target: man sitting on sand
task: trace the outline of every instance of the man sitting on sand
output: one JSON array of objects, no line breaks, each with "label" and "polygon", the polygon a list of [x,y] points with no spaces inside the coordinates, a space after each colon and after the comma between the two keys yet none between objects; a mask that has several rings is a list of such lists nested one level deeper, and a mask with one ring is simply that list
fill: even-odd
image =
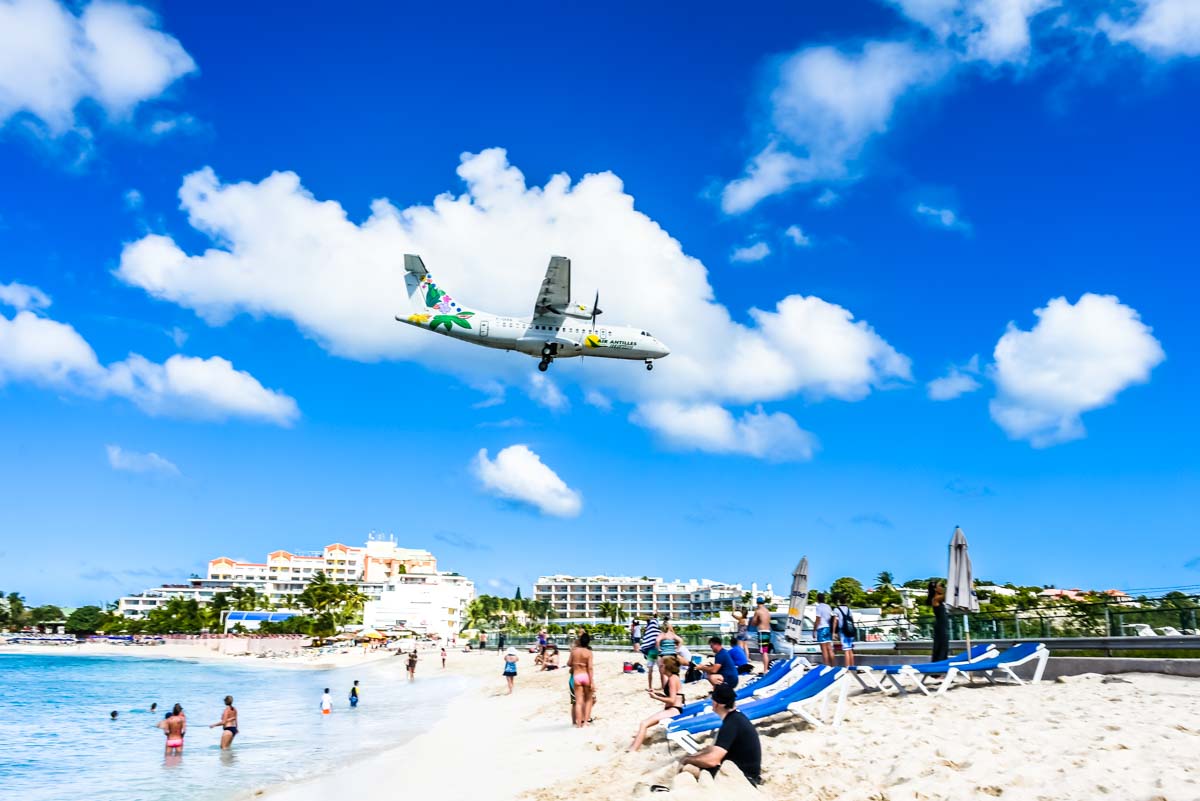
[{"label": "man sitting on sand", "polygon": [[706,769],[714,774],[726,760],[733,762],[751,784],[756,786],[761,783],[761,745],[758,733],[748,718],[735,708],[736,695],[732,687],[724,685],[714,687],[711,700],[712,711],[722,719],[722,724],[714,743],[693,755],[682,757],[679,769],[698,774],[700,769]]},{"label": "man sitting on sand", "polygon": [[737,685],[740,678],[729,650],[724,648],[720,636],[714,636],[708,639],[714,654],[714,659],[713,663],[699,666],[699,670],[707,674],[707,680],[715,686],[724,685],[734,689]]}]

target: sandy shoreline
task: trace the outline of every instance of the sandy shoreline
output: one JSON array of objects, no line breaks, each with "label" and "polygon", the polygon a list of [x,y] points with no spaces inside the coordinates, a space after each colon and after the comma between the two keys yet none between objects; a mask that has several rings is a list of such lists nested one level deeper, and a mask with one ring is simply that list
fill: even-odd
[{"label": "sandy shoreline", "polygon": [[258,658],[252,655],[224,653],[215,649],[221,640],[190,640],[151,646],[136,646],[111,643],[84,643],[77,645],[53,646],[27,645],[0,645],[0,654],[48,656],[94,656],[171,659],[276,668],[326,669],[360,665],[392,658],[393,652],[382,650],[363,652],[357,649],[342,653],[313,656],[283,656]]},{"label": "sandy shoreline", "polygon": [[[515,695],[504,696],[499,654],[492,652],[451,655],[452,671],[471,677],[473,686],[454,700],[443,718],[414,740],[314,780],[267,789],[263,797],[276,801],[315,801],[335,794],[358,801],[396,801],[413,797],[537,801],[662,798],[648,788],[659,781],[673,787],[669,797],[729,801],[811,799],[823,801],[905,801],[1002,797],[1026,801],[1110,798],[1125,801],[1195,801],[1200,798],[1200,764],[1187,756],[1200,752],[1200,680],[1157,675],[1085,676],[1028,687],[965,685],[939,698],[882,696],[852,692],[841,729],[811,729],[797,719],[775,718],[759,726],[764,752],[764,785],[755,791],[738,773],[726,771],[711,781],[672,777],[677,751],[670,753],[659,729],[639,754],[624,753],[638,722],[659,706],[645,697],[646,676],[619,672],[626,654],[598,653],[596,724],[580,731],[570,727],[565,672],[534,673],[531,656],[523,654]],[[688,685],[689,698],[700,697],[696,687]]]},{"label": "sandy shoreline", "polygon": [[[764,785],[755,791],[735,770],[698,782],[688,777],[673,778],[675,758],[657,729],[639,754],[624,753],[639,720],[659,707],[645,696],[646,676],[620,672],[626,653],[597,653],[596,724],[580,731],[570,725],[565,671],[535,672],[532,655],[522,653],[516,693],[506,697],[498,652],[451,652],[443,672],[434,651],[423,653],[416,682],[432,675],[463,675],[469,684],[426,731],[404,744],[354,760],[315,779],[248,790],[235,798],[265,798],[274,801],[313,801],[329,797],[368,801],[399,801],[417,795],[447,801],[484,797],[491,801],[597,801],[662,798],[648,789],[653,782],[673,787],[667,797],[729,801],[812,799],[819,801],[928,801],[999,797],[1024,801],[1112,798],[1116,801],[1197,801],[1200,787],[1200,680],[1153,674],[1072,677],[1035,686],[961,686],[940,697],[859,694],[854,684],[840,729],[814,728],[782,715],[761,723]],[[337,667],[391,658],[388,654],[347,653],[339,663],[201,655],[190,644],[140,648],[88,645],[78,653],[196,659],[274,667]],[[0,653],[46,653],[46,649],[6,647]],[[703,696],[702,687],[685,686],[689,701]]]}]

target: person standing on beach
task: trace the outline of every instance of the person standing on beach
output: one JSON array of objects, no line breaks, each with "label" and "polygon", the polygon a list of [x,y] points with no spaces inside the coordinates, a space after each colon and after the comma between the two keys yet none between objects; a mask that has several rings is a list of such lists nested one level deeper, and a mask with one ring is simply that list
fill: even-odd
[{"label": "person standing on beach", "polygon": [[442,666],[443,670],[446,666],[447,650],[443,645],[440,652]]},{"label": "person standing on beach", "polygon": [[660,685],[664,693],[666,692],[667,678],[661,667],[663,658],[669,656],[678,658],[679,650],[683,643],[682,639],[675,631],[673,625],[669,622],[665,622],[663,630],[658,639],[657,646],[659,657]]},{"label": "person standing on beach", "polygon": [[567,667],[571,677],[574,694],[573,722],[576,728],[581,728],[589,722],[594,701],[595,686],[593,653],[590,647],[590,635],[584,630],[579,635],[570,654]]},{"label": "person standing on beach", "polygon": [[846,668],[851,668],[855,666],[854,651],[854,641],[857,632],[852,613],[846,603],[844,597],[840,596],[835,599],[836,607],[834,611],[833,627],[834,635],[840,637]]},{"label": "person standing on beach", "polygon": [[948,656],[949,644],[949,619],[945,603],[945,586],[939,581],[932,581],[928,583],[927,600],[933,611],[934,621],[930,661],[934,662],[946,660]]},{"label": "person standing on beach", "polygon": [[219,722],[212,724],[208,728],[223,727],[220,745],[221,750],[227,750],[231,748],[232,742],[238,731],[238,716],[237,709],[233,705],[233,697],[228,695],[223,698],[225,707]]},{"label": "person standing on beach", "polygon": [[823,662],[830,667],[834,666],[834,658],[831,629],[832,625],[832,609],[826,602],[826,597],[824,593],[818,593],[816,605],[814,611],[816,619],[816,639],[821,649]]},{"label": "person standing on beach", "polygon": [[757,641],[756,645],[761,654],[763,673],[767,672],[770,662],[771,640],[770,610],[766,607],[764,597],[760,596],[756,598],[757,605],[751,623],[756,632]]},{"label": "person standing on beach", "polygon": [[648,679],[648,689],[653,689],[653,680],[658,653],[657,649],[658,639],[661,632],[656,613],[652,612],[643,629],[640,644],[640,650],[645,660]]},{"label": "person standing on beach", "polygon": [[415,679],[415,672],[418,659],[418,655],[415,645],[408,656],[407,667],[408,677],[410,682]]},{"label": "person standing on beach", "polygon": [[641,636],[641,625],[638,619],[636,617],[631,620],[630,627],[630,638],[632,650],[636,653],[639,649]]},{"label": "person standing on beach", "polygon": [[333,703],[329,688],[325,688],[320,703],[322,715],[331,715]]},{"label": "person standing on beach", "polygon": [[514,683],[517,673],[517,663],[519,659],[515,648],[508,648],[504,658],[504,663],[502,675],[506,679],[508,690],[507,694],[511,695],[513,691]]},{"label": "person standing on beach", "polygon": [[354,680],[354,681],[349,693],[349,702],[352,709],[356,708],[360,699],[360,695],[359,680]]}]

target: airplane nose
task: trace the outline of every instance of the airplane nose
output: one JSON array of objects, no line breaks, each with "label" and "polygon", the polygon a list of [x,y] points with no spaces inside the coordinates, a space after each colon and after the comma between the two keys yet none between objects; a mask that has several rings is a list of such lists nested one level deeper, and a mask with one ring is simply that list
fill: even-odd
[{"label": "airplane nose", "polygon": [[670,353],[670,349],[664,344],[660,341],[656,341],[656,346],[657,357],[664,357]]}]

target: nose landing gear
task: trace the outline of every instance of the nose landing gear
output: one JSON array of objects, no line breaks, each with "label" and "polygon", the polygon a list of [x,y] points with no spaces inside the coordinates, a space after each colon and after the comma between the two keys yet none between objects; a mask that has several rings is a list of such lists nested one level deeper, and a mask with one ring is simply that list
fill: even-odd
[{"label": "nose landing gear", "polygon": [[548,358],[548,357],[541,360],[538,365],[538,369],[543,372],[547,371],[552,359]]},{"label": "nose landing gear", "polygon": [[646,370],[649,371],[653,370],[653,361],[647,358],[645,361]]}]

